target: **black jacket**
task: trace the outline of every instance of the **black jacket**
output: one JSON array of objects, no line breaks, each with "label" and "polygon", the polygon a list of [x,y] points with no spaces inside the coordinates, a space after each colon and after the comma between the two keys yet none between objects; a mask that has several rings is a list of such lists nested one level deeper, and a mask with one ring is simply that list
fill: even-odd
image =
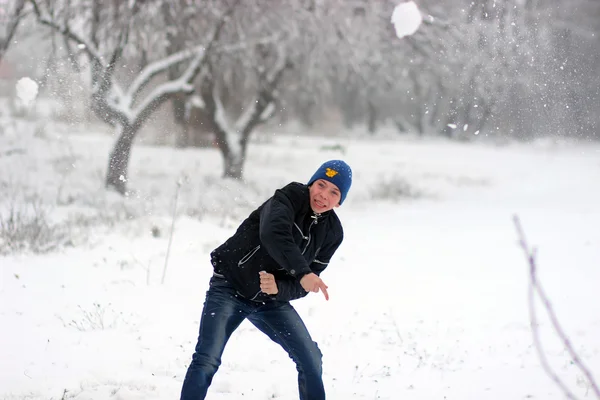
[{"label": "black jacket", "polygon": [[[307,294],[299,283],[301,276],[314,271],[318,276],[327,266],[331,258],[343,240],[343,231],[340,221],[333,210],[320,214],[315,214],[310,207],[309,188],[304,184],[293,182],[275,191],[274,195],[253,212],[241,224],[234,235],[210,254],[215,272],[224,275],[227,280],[232,283],[240,295],[248,299],[259,301],[273,300],[287,301],[303,297]],[[274,275],[278,289],[278,295],[268,295],[261,292],[259,272],[263,270]]]}]

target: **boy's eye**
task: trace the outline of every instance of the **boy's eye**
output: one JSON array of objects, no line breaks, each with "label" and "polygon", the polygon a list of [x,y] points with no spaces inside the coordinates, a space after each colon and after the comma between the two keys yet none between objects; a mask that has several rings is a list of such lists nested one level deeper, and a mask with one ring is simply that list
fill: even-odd
[{"label": "boy's eye", "polygon": [[323,188],[325,185],[323,182],[319,182],[319,187]]}]

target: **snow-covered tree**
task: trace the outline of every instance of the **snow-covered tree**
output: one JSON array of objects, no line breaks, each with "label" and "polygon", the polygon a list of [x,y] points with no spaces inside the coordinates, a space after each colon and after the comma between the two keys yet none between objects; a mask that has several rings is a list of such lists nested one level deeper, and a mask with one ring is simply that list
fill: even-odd
[{"label": "snow-covered tree", "polygon": [[600,86],[591,66],[599,64],[594,51],[583,51],[584,43],[590,49],[594,47],[593,38],[599,31],[590,15],[597,15],[600,10],[600,3],[586,0],[574,0],[568,8],[558,1],[510,0],[452,0],[442,3],[432,0],[420,0],[421,7],[428,16],[426,26],[405,42],[414,45],[415,55],[407,68],[414,85],[411,96],[399,103],[411,113],[401,112],[397,117],[403,125],[409,125],[419,132],[443,132],[449,136],[463,136],[483,130],[500,130],[503,134],[524,137],[551,132],[563,133],[565,129],[576,128],[591,124],[589,111],[584,107],[592,101]]},{"label": "snow-covered tree", "polygon": [[[302,73],[300,64],[305,54],[303,40],[304,29],[301,25],[304,11],[299,1],[291,0],[274,3],[266,0],[248,0],[239,4],[239,12],[232,16],[231,21],[223,30],[219,45],[225,48],[235,47],[237,51],[214,51],[208,58],[206,68],[198,79],[197,90],[198,97],[191,99],[188,107],[194,109],[204,130],[211,132],[214,136],[214,142],[223,155],[223,177],[241,179],[250,137],[257,127],[272,118],[282,107],[280,100],[281,91],[286,90],[290,78]],[[205,24],[199,22],[212,17],[200,12],[194,25],[198,29],[190,34],[205,35]],[[244,44],[238,47],[235,43]]]},{"label": "snow-covered tree", "polygon": [[[102,7],[101,2],[95,0],[91,5],[91,23],[90,27],[72,26],[70,22],[69,13],[63,13],[62,18],[58,18],[47,10],[43,9],[41,4],[34,0],[30,0],[40,23],[63,35],[88,57],[91,67],[92,96],[91,107],[98,118],[116,128],[117,140],[110,154],[106,178],[106,186],[115,190],[122,194],[126,193],[127,172],[133,142],[140,129],[161,104],[179,94],[191,94],[194,90],[193,82],[202,69],[225,23],[226,19],[233,10],[233,5],[218,18],[218,22],[195,47],[186,49],[142,66],[141,70],[126,85],[119,81],[115,75],[129,41],[132,26],[136,23],[136,17],[144,6],[142,1],[114,2],[111,30],[116,31],[116,36],[106,38],[101,42],[97,36],[107,9]],[[166,73],[171,66],[183,63],[187,64],[180,75],[171,79],[164,80],[147,90],[152,80],[158,76]]]}]

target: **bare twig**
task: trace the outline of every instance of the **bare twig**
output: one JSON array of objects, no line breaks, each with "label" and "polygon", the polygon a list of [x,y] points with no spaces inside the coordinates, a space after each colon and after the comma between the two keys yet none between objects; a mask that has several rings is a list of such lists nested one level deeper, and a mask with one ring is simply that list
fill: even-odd
[{"label": "bare twig", "polygon": [[556,315],[548,297],[537,278],[536,253],[536,248],[530,249],[526,241],[525,236],[519,218],[515,215],[513,219],[519,238],[519,242],[528,261],[530,276],[530,282],[528,296],[529,300],[530,322],[534,340],[535,347],[543,367],[545,371],[569,399],[576,399],[576,397],[552,369],[542,349],[539,332],[534,300],[536,292],[550,318],[553,327],[556,333],[567,350],[574,364],[584,375],[588,381],[596,397],[600,400],[600,390],[591,372],[584,364],[563,329]]},{"label": "bare twig", "polygon": [[175,195],[173,210],[171,229],[170,234],[169,241],[165,258],[165,263],[163,271],[162,279],[161,280],[161,284],[164,284],[167,268],[173,234],[177,208],[177,203],[178,197],[182,182],[179,179],[177,182],[177,187]]},{"label": "bare twig", "polygon": [[396,320],[391,312],[390,313],[390,318],[394,327],[395,332],[400,342],[399,345],[403,345],[404,341],[401,334],[400,329]]}]

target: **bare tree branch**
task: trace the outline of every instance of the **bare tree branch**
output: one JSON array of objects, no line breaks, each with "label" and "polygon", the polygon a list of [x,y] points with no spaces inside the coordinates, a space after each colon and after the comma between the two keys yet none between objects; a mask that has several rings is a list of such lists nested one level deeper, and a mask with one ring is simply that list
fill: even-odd
[{"label": "bare tree branch", "polygon": [[66,36],[70,39],[82,45],[83,49],[94,62],[102,63],[103,58],[94,44],[82,36],[70,30],[70,29],[67,25],[63,26],[60,25],[50,18],[43,16],[36,0],[29,0],[33,6],[36,15],[38,20],[41,24],[45,25]]},{"label": "bare tree branch", "polygon": [[197,54],[196,57],[182,76],[182,79],[189,84],[195,78],[206,61],[205,53],[209,55],[219,38],[223,27],[233,12],[240,2],[240,0],[235,0],[220,18],[216,26],[209,36],[208,44],[203,54]]},{"label": "bare tree branch", "polygon": [[40,23],[49,27],[53,30],[61,34],[66,38],[77,43],[79,47],[87,54],[94,66],[92,79],[96,85],[94,88],[93,100],[91,106],[97,116],[109,125],[114,126],[116,122],[122,124],[126,124],[130,121],[131,116],[124,104],[116,103],[110,98],[109,93],[113,90],[120,95],[123,90],[113,81],[112,76],[116,63],[121,55],[127,41],[128,35],[128,28],[124,28],[120,35],[116,47],[113,52],[108,66],[103,61],[104,57],[100,53],[95,43],[95,38],[89,39],[71,30],[67,22],[60,24],[52,17],[48,17],[44,16],[40,7],[36,0],[29,0],[33,7],[35,15]]},{"label": "bare tree branch", "polygon": [[551,368],[542,348],[540,338],[536,312],[535,307],[535,294],[537,293],[544,307],[550,318],[553,327],[569,354],[574,364],[584,375],[588,381],[596,397],[600,400],[600,391],[596,382],[591,372],[585,365],[573,347],[568,337],[564,331],[558,319],[551,303],[548,297],[537,278],[536,253],[536,249],[530,249],[528,245],[518,216],[514,216],[514,222],[518,235],[520,245],[528,261],[530,277],[530,282],[528,296],[529,300],[530,320],[536,350],[545,371],[569,399],[576,399],[576,397],[556,373]]},{"label": "bare tree branch", "polygon": [[215,84],[215,79],[212,73],[212,65],[208,63],[205,70],[205,76],[200,85],[200,95],[204,105],[203,110],[209,118],[207,119],[210,125],[210,130],[214,133],[217,144],[221,150],[225,158],[229,157],[231,151],[230,144],[227,137],[228,128],[227,121],[224,117],[224,113],[223,106],[220,100],[220,95]]},{"label": "bare tree branch", "polygon": [[104,73],[102,76],[101,86],[105,85],[109,86],[105,89],[109,89],[112,83],[112,79],[115,69],[117,61],[119,60],[127,43],[129,34],[129,24],[123,28],[124,29],[120,32],[116,47],[113,51],[112,55],[108,64],[105,68]]},{"label": "bare tree branch", "polygon": [[[193,48],[180,51],[158,61],[148,64],[134,79],[127,91],[128,96],[132,99],[133,104],[140,93],[154,77],[173,66],[186,61],[193,57],[206,53],[205,45],[200,45]],[[226,45],[219,45],[214,48],[213,52],[218,53],[242,50],[257,44],[267,44],[275,42],[280,38],[280,35],[270,35],[260,39],[249,41]]]},{"label": "bare tree branch", "polygon": [[188,60],[199,53],[199,52],[204,53],[204,45],[193,47],[173,54],[165,58],[149,64],[135,77],[127,91],[128,96],[131,98],[133,103],[140,93],[152,79],[152,78],[165,71],[169,68],[180,63]]},{"label": "bare tree branch", "polygon": [[5,37],[0,37],[0,62],[8,49],[13,38],[22,19],[25,14],[23,11],[25,4],[25,0],[16,0],[15,8],[12,13],[9,17],[8,25],[6,27],[6,33]]},{"label": "bare tree branch", "polygon": [[[167,82],[158,86],[134,112],[135,120],[134,125],[140,126],[151,114],[162,103],[176,94],[181,93],[192,93],[194,89],[192,85],[193,81],[206,63],[208,55],[218,40],[223,27],[240,0],[236,0],[221,17],[210,35],[206,48],[202,50],[198,49],[193,60],[190,63],[188,67],[177,80]],[[156,66],[154,70],[156,70],[161,66]],[[162,72],[167,68],[161,68]],[[140,80],[140,84],[144,85]]]},{"label": "bare tree branch", "polygon": [[277,48],[278,57],[276,63],[270,70],[265,73],[261,74],[259,91],[255,97],[235,124],[236,128],[242,135],[241,141],[244,143],[248,140],[248,136],[257,125],[265,121],[264,114],[265,110],[270,106],[275,99],[274,94],[285,70],[292,67],[283,49]]}]

